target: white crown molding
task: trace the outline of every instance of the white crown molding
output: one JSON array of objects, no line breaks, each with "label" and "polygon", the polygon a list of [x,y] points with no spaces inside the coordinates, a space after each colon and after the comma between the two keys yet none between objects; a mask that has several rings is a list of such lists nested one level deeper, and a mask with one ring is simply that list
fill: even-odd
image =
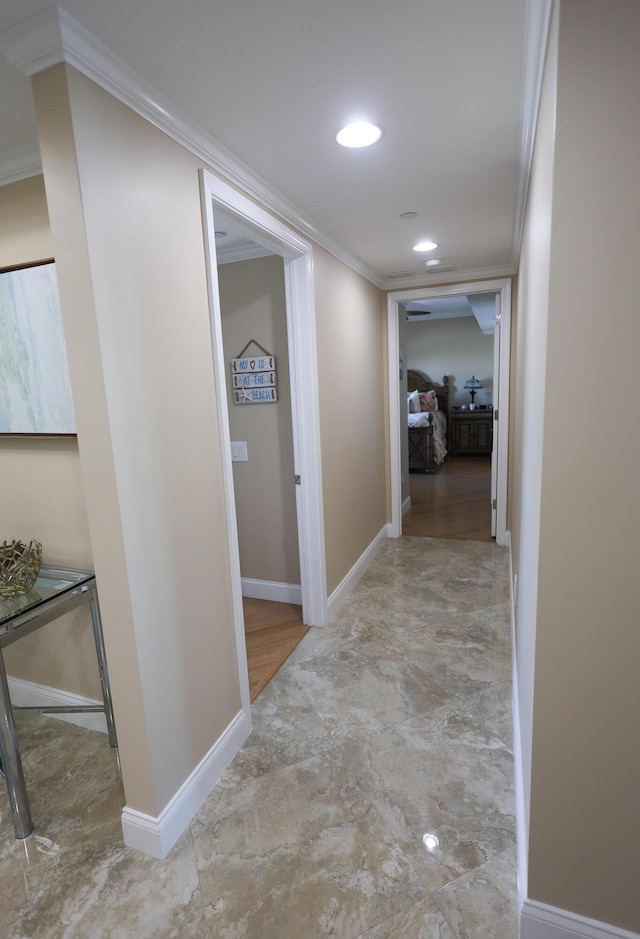
[{"label": "white crown molding", "polygon": [[341,244],[306,220],[293,204],[214,139],[209,134],[70,16],[61,8],[51,8],[0,34],[0,49],[15,66],[29,76],[61,62],[72,66],[200,159],[223,178],[325,249],[369,281],[381,288],[381,278]]},{"label": "white crown molding", "polygon": [[217,262],[221,265],[240,261],[257,259],[272,256],[275,252],[256,243],[252,243],[232,245],[228,247],[224,247],[216,242],[216,254]]},{"label": "white crown molding", "polygon": [[0,186],[6,185],[41,174],[42,166],[39,147],[31,146],[8,152],[0,155]]},{"label": "white crown molding", "polygon": [[512,241],[512,253],[514,266],[517,270],[524,227],[525,213],[529,186],[543,75],[551,16],[552,0],[529,0],[527,7],[527,20],[525,30],[526,43],[523,70],[521,115],[520,168],[515,219]]},{"label": "white crown molding", "polygon": [[29,77],[64,60],[64,26],[68,15],[54,8],[49,8],[5,31],[0,36],[0,49],[17,69]]},{"label": "white crown molding", "polygon": [[393,278],[387,277],[383,278],[382,287],[385,291],[391,291],[418,288],[427,288],[487,279],[494,279],[514,276],[516,271],[514,265],[504,265],[504,266],[444,273],[440,276],[423,274],[402,278]]}]

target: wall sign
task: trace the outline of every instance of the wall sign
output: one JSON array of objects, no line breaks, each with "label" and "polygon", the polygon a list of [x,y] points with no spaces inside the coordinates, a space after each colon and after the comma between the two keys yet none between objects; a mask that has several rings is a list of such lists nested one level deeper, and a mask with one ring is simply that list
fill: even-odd
[{"label": "wall sign", "polygon": [[[277,402],[277,379],[275,358],[254,340],[250,340],[238,357],[231,360],[231,375],[233,400],[235,404],[252,404]],[[259,348],[263,354],[247,357],[243,355],[252,343]]]},{"label": "wall sign", "polygon": [[263,372],[248,374],[232,374],[233,388],[245,388],[269,386],[276,386],[276,373],[274,369],[273,371]]},{"label": "wall sign", "polygon": [[241,404],[272,403],[277,401],[277,389],[272,387],[260,388],[238,389],[233,391],[234,403]]}]

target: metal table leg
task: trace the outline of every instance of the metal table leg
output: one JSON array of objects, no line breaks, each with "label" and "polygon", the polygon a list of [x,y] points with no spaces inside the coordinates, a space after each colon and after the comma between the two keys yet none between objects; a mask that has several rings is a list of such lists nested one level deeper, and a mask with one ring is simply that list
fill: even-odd
[{"label": "metal table leg", "polygon": [[103,635],[96,586],[91,588],[90,608],[99,672],[103,695],[104,709],[107,724],[110,747],[117,748],[117,737],[113,712],[109,678],[106,660]]},{"label": "metal table leg", "polygon": [[0,650],[0,753],[9,799],[16,837],[20,839],[26,838],[33,830],[29,801],[26,789],[21,759],[17,739],[3,657]]}]

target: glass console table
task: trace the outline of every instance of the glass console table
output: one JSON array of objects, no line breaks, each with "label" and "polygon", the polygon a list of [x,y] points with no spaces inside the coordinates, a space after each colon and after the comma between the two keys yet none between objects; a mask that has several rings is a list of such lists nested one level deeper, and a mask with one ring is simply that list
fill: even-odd
[{"label": "glass console table", "polygon": [[[94,572],[53,568],[43,565],[33,588],[27,594],[7,600],[0,600],[0,756],[9,798],[16,838],[21,839],[27,837],[33,829],[29,801],[26,789],[13,715],[14,711],[25,710],[49,713],[99,711],[105,712],[110,746],[117,747],[117,741]],[[104,705],[37,707],[12,707],[2,651],[5,647],[79,606],[89,603]]]}]

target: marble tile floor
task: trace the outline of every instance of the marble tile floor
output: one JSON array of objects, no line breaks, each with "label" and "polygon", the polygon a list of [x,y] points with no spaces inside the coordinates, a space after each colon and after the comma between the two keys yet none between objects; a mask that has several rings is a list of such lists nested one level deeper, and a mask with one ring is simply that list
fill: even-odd
[{"label": "marble tile floor", "polygon": [[[254,732],[165,861],[156,861],[122,846],[119,816],[124,799],[115,758],[104,736],[44,717],[20,714],[18,727],[37,831],[25,844],[14,840],[4,787],[0,799],[0,936],[4,939],[121,939],[209,937],[216,939],[513,939],[517,936],[507,551],[490,543],[404,538],[387,542],[329,628],[311,630],[252,707]],[[428,848],[422,839],[426,832],[436,837]]]}]

